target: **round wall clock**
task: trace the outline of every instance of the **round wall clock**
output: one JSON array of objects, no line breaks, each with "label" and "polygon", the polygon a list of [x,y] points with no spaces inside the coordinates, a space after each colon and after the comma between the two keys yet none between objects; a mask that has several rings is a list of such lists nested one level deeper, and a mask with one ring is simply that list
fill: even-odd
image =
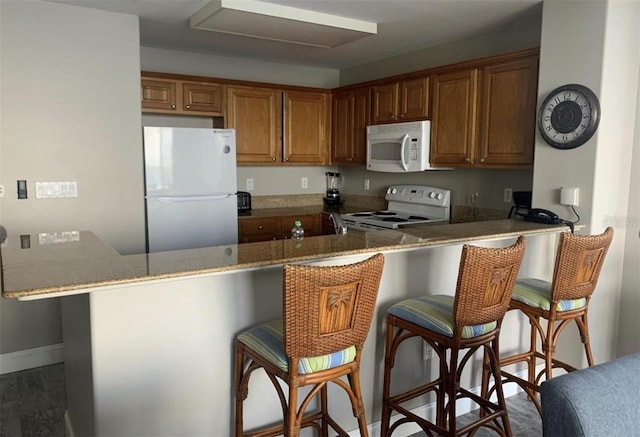
[{"label": "round wall clock", "polygon": [[543,139],[551,146],[560,149],[571,149],[582,145],[591,138],[597,129],[600,117],[600,105],[597,96],[587,87],[577,84],[569,84],[557,88],[547,95],[539,110],[538,117],[538,126]]}]

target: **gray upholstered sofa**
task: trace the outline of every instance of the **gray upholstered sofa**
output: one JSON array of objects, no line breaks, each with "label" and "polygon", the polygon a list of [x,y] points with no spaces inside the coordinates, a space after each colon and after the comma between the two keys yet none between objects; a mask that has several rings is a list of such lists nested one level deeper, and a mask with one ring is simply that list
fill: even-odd
[{"label": "gray upholstered sofa", "polygon": [[611,436],[640,436],[640,352],[598,365],[555,377],[541,384],[541,398],[543,431],[544,437]]}]

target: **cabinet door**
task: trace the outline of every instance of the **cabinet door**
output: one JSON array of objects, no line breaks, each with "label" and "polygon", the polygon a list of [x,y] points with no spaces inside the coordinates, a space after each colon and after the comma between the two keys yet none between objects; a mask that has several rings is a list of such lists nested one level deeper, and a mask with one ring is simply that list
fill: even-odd
[{"label": "cabinet door", "polygon": [[351,92],[334,94],[332,101],[332,128],[331,163],[348,163],[351,158],[351,149],[354,135],[353,128],[353,96]]},{"label": "cabinet door", "polygon": [[349,164],[366,164],[366,128],[370,123],[370,88],[365,88],[337,94],[333,96],[332,128],[333,132],[332,143],[332,163]]},{"label": "cabinet door", "polygon": [[291,238],[291,229],[294,227],[295,221],[299,220],[304,230],[305,237],[308,237],[322,235],[322,231],[321,214],[311,214],[307,215],[287,216],[282,217],[282,236],[285,240]]},{"label": "cabinet door", "polygon": [[429,115],[429,78],[420,78],[418,79],[404,81],[400,83],[400,103],[401,107],[399,113],[399,118],[404,121],[427,119]]},{"label": "cabinet door", "polygon": [[141,90],[142,106],[143,110],[152,110],[148,112],[153,112],[153,110],[168,111],[176,111],[177,107],[176,81],[167,81],[147,79],[141,79]]},{"label": "cabinet door", "polygon": [[351,154],[351,163],[364,165],[366,162],[366,129],[371,123],[371,100],[369,87],[362,89],[353,91],[353,122],[352,124],[353,138]]},{"label": "cabinet door", "polygon": [[431,139],[430,159],[432,164],[439,165],[457,165],[472,164],[475,157],[476,135],[477,99],[477,69],[472,69],[433,76]]},{"label": "cabinet door", "polygon": [[227,106],[225,122],[225,127],[236,129],[237,163],[279,163],[282,159],[282,130],[281,125],[282,103],[282,92],[277,90],[242,87],[227,87]]},{"label": "cabinet door", "polygon": [[375,86],[373,88],[373,111],[372,120],[373,124],[387,123],[397,121],[398,115],[399,83],[390,83],[390,84]]},{"label": "cabinet door", "polygon": [[186,82],[182,84],[183,98],[183,110],[193,112],[193,111],[210,113],[218,115],[221,115],[223,111],[223,99],[222,86],[216,85],[193,83]]},{"label": "cabinet door", "polygon": [[283,98],[284,102],[284,135],[283,154],[285,163],[294,164],[325,164],[329,155],[329,133],[330,119],[329,95],[325,93],[286,91]]},{"label": "cabinet door", "polygon": [[280,217],[258,217],[254,218],[243,218],[238,220],[239,224],[239,243],[246,243],[262,241],[277,240],[281,239],[282,235],[282,224]]},{"label": "cabinet door", "polygon": [[482,71],[482,99],[480,107],[480,152],[479,163],[487,165],[491,164],[522,165],[532,164],[535,136],[537,81],[538,61],[536,56],[523,60],[486,67]]}]

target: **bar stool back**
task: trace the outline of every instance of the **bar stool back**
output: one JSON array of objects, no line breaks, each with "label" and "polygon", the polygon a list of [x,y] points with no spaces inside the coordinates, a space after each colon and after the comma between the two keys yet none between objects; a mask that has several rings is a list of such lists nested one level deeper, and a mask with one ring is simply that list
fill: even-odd
[{"label": "bar stool back", "polygon": [[[567,232],[560,234],[552,282],[534,278],[522,278],[516,282],[509,310],[520,310],[528,319],[531,326],[530,349],[526,352],[500,359],[501,368],[520,362],[527,362],[527,381],[503,369],[502,374],[505,382],[515,382],[526,391],[540,413],[541,408],[537,395],[542,378],[551,379],[553,368],[561,368],[568,372],[576,370],[574,366],[554,358],[555,348],[561,333],[573,320],[577,324],[589,367],[594,364],[590,343],[587,317],[590,298],[595,289],[605,257],[613,237],[613,229],[609,226],[601,235],[576,235]],[[543,360],[546,367],[536,375],[536,365],[539,359]],[[541,339],[541,350],[537,345],[538,334]],[[541,319],[547,319],[546,327],[541,323]]]},{"label": "bar stool back", "polygon": [[[248,434],[254,436],[298,436],[301,428],[311,426],[327,437],[329,426],[342,436],[349,436],[328,414],[327,383],[333,382],[347,392],[362,436],[367,436],[367,426],[359,379],[359,372],[362,347],[368,334],[376,302],[384,261],[383,254],[377,254],[364,261],[348,265],[324,267],[299,265],[285,265],[283,269],[283,319],[256,326],[238,335],[235,342],[236,358],[236,436],[245,435],[243,429],[243,400],[247,397],[249,380],[253,371],[263,369],[273,384],[279,397],[285,422]],[[304,415],[309,404],[318,393],[320,397],[320,411]],[[298,406],[298,389],[308,385],[314,386]],[[286,396],[277,378],[285,382],[289,389]],[[347,377],[348,383],[342,380],[343,375]]]},{"label": "bar stool back", "polygon": [[[525,238],[520,236],[514,245],[499,249],[465,245],[462,250],[455,296],[433,295],[402,301],[392,306],[387,313],[386,326],[385,368],[383,390],[383,407],[381,423],[381,435],[385,437],[391,435],[397,427],[407,422],[416,422],[428,436],[438,435],[453,436],[464,434],[485,425],[503,435],[511,435],[504,398],[498,379],[498,404],[483,398],[460,386],[460,378],[465,365],[478,349],[484,349],[484,363],[493,375],[499,375],[498,359],[499,355],[498,340],[502,319],[507,309],[513,288],[525,251]],[[437,379],[398,395],[390,396],[391,374],[398,348],[403,341],[419,336],[433,348],[439,359],[440,372]],[[412,413],[402,404],[430,392],[435,392],[437,409],[435,423],[429,421]],[[456,399],[468,398],[481,407],[482,414],[476,422],[457,430],[456,419]],[[401,418],[390,424],[392,411],[398,412]]]}]

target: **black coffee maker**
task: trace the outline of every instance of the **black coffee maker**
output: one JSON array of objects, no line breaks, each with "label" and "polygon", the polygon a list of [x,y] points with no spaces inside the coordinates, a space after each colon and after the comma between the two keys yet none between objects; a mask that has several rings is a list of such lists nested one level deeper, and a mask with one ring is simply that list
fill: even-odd
[{"label": "black coffee maker", "polygon": [[340,194],[339,189],[340,189],[341,177],[340,173],[332,172],[326,172],[326,181],[327,185],[326,196],[324,199],[324,203],[327,205],[338,205],[342,203],[340,198]]},{"label": "black coffee maker", "polygon": [[515,215],[522,217],[526,215],[531,208],[532,198],[532,191],[517,191],[513,193],[513,201],[514,205],[511,207],[508,218],[511,218]]}]

